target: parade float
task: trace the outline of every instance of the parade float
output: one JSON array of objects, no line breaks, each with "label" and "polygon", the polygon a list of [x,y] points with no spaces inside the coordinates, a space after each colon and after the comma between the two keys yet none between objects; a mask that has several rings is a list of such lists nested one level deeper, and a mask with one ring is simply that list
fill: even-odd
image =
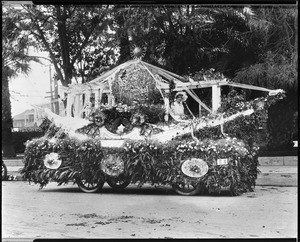
[{"label": "parade float", "polygon": [[[254,133],[266,115],[269,106],[284,96],[283,90],[270,90],[265,88],[231,82],[221,75],[205,76],[200,81],[183,77],[138,59],[134,59],[121,64],[88,83],[71,85],[63,89],[66,99],[66,107],[64,115],[57,115],[46,109],[45,113],[47,117],[42,125],[46,131],[44,137],[27,141],[24,159],[24,167],[21,172],[24,178],[43,187],[50,182],[55,182],[59,185],[74,181],[83,192],[99,192],[106,181],[115,190],[123,189],[130,184],[136,184],[140,187],[145,184],[172,186],[177,193],[182,195],[217,194],[227,190],[234,196],[254,189],[258,171],[257,145],[249,137]],[[232,95],[231,99],[225,98],[221,103],[221,89],[224,85],[261,91],[261,97],[248,101],[237,98],[237,94]],[[185,103],[186,116],[180,118],[175,117],[170,108],[177,92],[193,100],[198,104],[198,112],[192,112]],[[196,93],[196,89],[211,88],[211,107],[207,106]]]}]

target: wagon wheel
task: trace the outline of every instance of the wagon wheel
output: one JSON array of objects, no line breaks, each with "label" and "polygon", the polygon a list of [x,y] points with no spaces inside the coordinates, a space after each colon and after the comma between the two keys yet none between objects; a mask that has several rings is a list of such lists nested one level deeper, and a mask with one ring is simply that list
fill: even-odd
[{"label": "wagon wheel", "polygon": [[87,179],[79,178],[81,179],[77,179],[76,182],[81,191],[88,193],[94,193],[99,191],[103,186],[105,182],[104,179],[100,178],[97,182],[92,182],[85,180]]},{"label": "wagon wheel", "polygon": [[1,180],[6,180],[7,178],[7,168],[4,162],[2,160],[2,169]]},{"label": "wagon wheel", "polygon": [[181,183],[179,184],[173,184],[172,186],[176,193],[180,195],[191,196],[195,195],[201,192],[201,188],[199,184],[193,184]]},{"label": "wagon wheel", "polygon": [[127,177],[123,174],[122,174],[117,177],[109,177],[107,178],[107,182],[109,185],[111,187],[117,190],[123,189],[127,187],[130,183],[131,182],[130,178]]}]

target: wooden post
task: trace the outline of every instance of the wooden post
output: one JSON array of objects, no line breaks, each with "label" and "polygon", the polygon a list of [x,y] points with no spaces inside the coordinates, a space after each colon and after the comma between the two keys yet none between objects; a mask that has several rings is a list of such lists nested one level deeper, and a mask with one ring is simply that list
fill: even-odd
[{"label": "wooden post", "polygon": [[100,94],[100,90],[98,89],[96,89],[95,92],[95,107],[96,109],[99,108],[100,104],[99,98]]},{"label": "wooden post", "polygon": [[79,116],[79,112],[80,106],[79,108],[80,104],[80,94],[76,94],[74,100],[75,98],[74,103],[74,117],[78,117]]},{"label": "wooden post", "polygon": [[103,94],[103,89],[102,86],[99,90],[99,106],[101,106],[101,102]]},{"label": "wooden post", "polygon": [[108,104],[112,106],[116,105],[115,104],[115,98],[112,94],[108,93],[107,92],[108,100]]},{"label": "wooden post", "polygon": [[72,115],[72,106],[74,102],[74,95],[70,93],[69,93],[67,97],[67,106],[66,110],[67,108],[66,112],[68,117],[71,117]]},{"label": "wooden post", "polygon": [[218,84],[212,86],[212,111],[214,114],[221,105],[221,88]]},{"label": "wooden post", "polygon": [[198,104],[199,108],[199,119],[201,116],[201,106],[202,105]]},{"label": "wooden post", "polygon": [[90,99],[91,93],[90,95],[91,92],[90,91],[86,91],[85,93],[85,97],[84,106],[85,108],[87,104],[88,105],[90,103]]},{"label": "wooden post", "polygon": [[166,111],[165,114],[164,118],[165,122],[168,122],[169,118],[169,114],[170,110],[169,112],[170,107],[169,100],[167,97],[164,97],[164,103]]}]

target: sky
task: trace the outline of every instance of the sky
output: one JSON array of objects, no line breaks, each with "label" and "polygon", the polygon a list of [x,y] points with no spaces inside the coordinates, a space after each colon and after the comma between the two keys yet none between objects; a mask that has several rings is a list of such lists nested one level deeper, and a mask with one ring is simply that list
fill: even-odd
[{"label": "sky", "polygon": [[[25,111],[33,108],[31,105],[41,104],[45,103],[50,102],[50,98],[44,98],[50,94],[45,92],[50,92],[50,86],[49,65],[47,60],[42,60],[44,65],[37,63],[33,62],[30,64],[31,70],[27,76],[23,74],[19,74],[16,78],[11,79],[9,83],[10,95],[11,95],[12,117]],[[38,53],[32,53],[33,55],[47,57],[47,53],[43,52]],[[54,71],[52,66],[52,75]]]}]

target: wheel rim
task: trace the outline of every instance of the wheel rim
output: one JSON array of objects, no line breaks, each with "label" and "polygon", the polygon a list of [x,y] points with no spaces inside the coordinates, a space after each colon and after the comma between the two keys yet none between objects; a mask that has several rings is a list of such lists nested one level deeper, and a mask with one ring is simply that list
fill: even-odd
[{"label": "wheel rim", "polygon": [[200,192],[199,187],[199,185],[197,184],[188,184],[183,183],[179,184],[175,184],[174,183],[173,188],[178,194],[183,195],[185,195],[189,196],[198,194]]},{"label": "wheel rim", "polygon": [[77,184],[80,189],[84,192],[89,193],[97,192],[98,191],[103,187],[104,183],[104,181],[100,179],[99,180],[98,182],[90,182],[84,179],[81,179],[77,181]]},{"label": "wheel rim", "polygon": [[7,169],[4,163],[2,163],[2,172],[1,179],[4,180],[6,179],[7,175]]},{"label": "wheel rim", "polygon": [[107,184],[108,182],[109,186],[115,189],[123,189],[127,187],[130,183],[130,179],[123,176],[119,176],[114,178],[112,177],[111,177],[107,179]]}]

